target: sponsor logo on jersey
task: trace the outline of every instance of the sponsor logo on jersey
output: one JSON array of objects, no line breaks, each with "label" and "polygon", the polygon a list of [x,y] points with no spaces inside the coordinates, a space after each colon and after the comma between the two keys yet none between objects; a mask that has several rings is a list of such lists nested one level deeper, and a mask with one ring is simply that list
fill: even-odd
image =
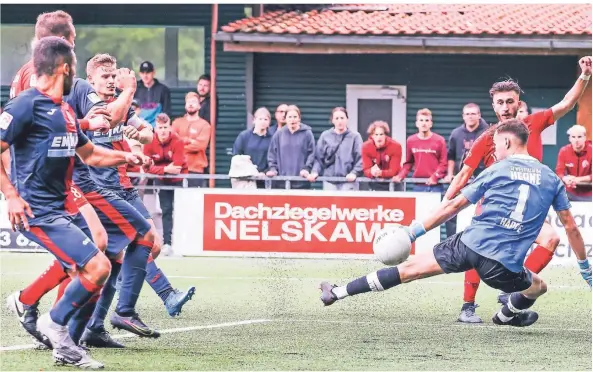
[{"label": "sponsor logo on jersey", "polygon": [[67,133],[63,133],[55,134],[51,139],[50,146],[48,150],[48,157],[71,157],[75,155],[75,152],[78,141],[78,137],[76,133],[69,132]]},{"label": "sponsor logo on jersey", "polygon": [[0,116],[0,129],[3,130],[7,130],[13,119],[13,116],[7,112],[3,112]]},{"label": "sponsor logo on jersey", "polygon": [[118,142],[123,140],[123,133],[124,125],[120,123],[120,124],[113,128],[108,131],[109,132],[94,131],[92,135],[92,142],[100,144],[103,143],[109,143]]}]

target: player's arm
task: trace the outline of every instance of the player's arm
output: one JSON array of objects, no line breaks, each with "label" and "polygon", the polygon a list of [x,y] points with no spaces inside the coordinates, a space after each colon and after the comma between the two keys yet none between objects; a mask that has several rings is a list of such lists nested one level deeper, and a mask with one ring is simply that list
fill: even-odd
[{"label": "player's arm", "polygon": [[133,100],[137,85],[137,81],[134,72],[126,68],[121,68],[117,70],[116,83],[117,87],[122,90],[118,97],[115,101],[109,103],[107,107],[111,115],[111,123],[113,127],[124,121]]},{"label": "player's arm", "polygon": [[85,144],[77,148],[76,151],[79,156],[85,164],[96,167],[112,167],[124,164],[141,165],[142,163],[142,158],[133,153],[114,150],[112,150],[99,146],[94,146],[90,141]]},{"label": "player's arm", "polygon": [[137,141],[141,144],[147,144],[153,142],[153,131],[151,126],[138,116],[130,109],[128,114],[128,118],[127,122],[128,126],[133,127],[138,132],[132,137],[129,136],[127,137]]},{"label": "player's arm", "polygon": [[444,197],[444,202],[451,200],[454,196],[458,194],[461,189],[467,184],[474,173],[475,169],[465,164],[464,164],[461,170],[454,176],[452,181],[447,190]]},{"label": "player's arm", "polygon": [[579,59],[579,63],[582,73],[573,86],[561,101],[553,106],[551,109],[555,120],[560,119],[573,109],[582,96],[591,77],[592,68],[591,66],[592,62],[590,56]]},{"label": "player's arm", "polygon": [[[27,134],[30,130],[32,123],[33,102],[26,98],[22,100],[17,97],[13,100],[9,101],[5,107],[4,111],[0,116],[0,151],[3,155],[10,147],[15,142],[22,136]],[[21,198],[18,192],[11,182],[6,172],[3,157],[0,155],[0,188],[7,202],[8,215],[10,224],[13,231],[16,231],[22,224],[28,232],[29,226],[27,216],[34,218],[31,208],[28,203]]]}]

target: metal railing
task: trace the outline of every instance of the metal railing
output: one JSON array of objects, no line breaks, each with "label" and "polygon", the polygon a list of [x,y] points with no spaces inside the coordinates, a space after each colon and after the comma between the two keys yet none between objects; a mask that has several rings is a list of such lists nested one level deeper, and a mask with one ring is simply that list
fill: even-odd
[{"label": "metal railing", "polygon": [[[176,189],[181,187],[188,188],[188,180],[196,179],[201,180],[228,180],[235,179],[257,181],[266,181],[265,185],[267,189],[271,189],[273,181],[284,181],[285,185],[285,189],[291,189],[291,182],[308,182],[312,183],[325,181],[332,182],[349,183],[345,177],[329,177],[321,176],[317,177],[315,181],[311,182],[304,178],[299,176],[276,176],[270,177],[266,176],[234,177],[224,174],[190,174],[168,175],[158,175],[147,173],[141,173],[129,172],[128,175],[133,178],[158,179],[166,178],[177,179],[183,179],[181,186],[158,185],[139,185],[135,187],[146,189]],[[396,185],[403,185],[403,190],[406,190],[407,183],[418,184],[425,184],[429,178],[405,178],[399,183],[393,182],[390,178],[384,179],[376,178],[358,177],[353,183],[365,183],[369,184],[376,183],[389,183],[389,191],[395,191]],[[591,186],[591,183],[578,183],[579,186]],[[448,184],[450,183],[439,179],[438,184]]]}]

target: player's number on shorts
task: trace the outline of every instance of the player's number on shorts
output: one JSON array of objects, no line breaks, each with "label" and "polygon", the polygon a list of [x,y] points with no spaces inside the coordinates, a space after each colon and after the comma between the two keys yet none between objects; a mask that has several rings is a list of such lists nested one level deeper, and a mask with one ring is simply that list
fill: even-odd
[{"label": "player's number on shorts", "polygon": [[526,203],[528,199],[530,190],[529,185],[525,184],[522,184],[518,187],[519,191],[519,195],[518,199],[517,204],[513,212],[511,213],[510,218],[518,222],[522,222],[524,217],[525,211]]}]

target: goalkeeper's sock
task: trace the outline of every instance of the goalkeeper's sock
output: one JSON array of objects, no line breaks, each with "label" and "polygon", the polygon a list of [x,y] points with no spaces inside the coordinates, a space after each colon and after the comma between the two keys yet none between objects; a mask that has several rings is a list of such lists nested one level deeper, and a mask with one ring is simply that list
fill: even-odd
[{"label": "goalkeeper's sock", "polygon": [[510,295],[509,300],[502,308],[497,315],[500,320],[505,323],[511,320],[518,314],[523,310],[525,310],[529,308],[535,303],[536,299],[529,299],[519,292],[515,292]]},{"label": "goalkeeper's sock", "polygon": [[401,280],[398,268],[396,267],[388,267],[390,268],[385,268],[354,280],[349,283],[345,286],[336,287],[332,291],[338,299],[342,299],[345,297],[364,293],[372,291],[383,291],[398,285],[401,284]]}]

